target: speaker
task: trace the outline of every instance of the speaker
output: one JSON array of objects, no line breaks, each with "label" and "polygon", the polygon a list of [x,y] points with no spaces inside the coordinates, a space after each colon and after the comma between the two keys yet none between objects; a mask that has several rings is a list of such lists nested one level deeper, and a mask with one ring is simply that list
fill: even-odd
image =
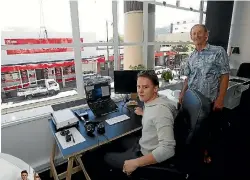
[{"label": "speaker", "polygon": [[93,135],[94,137],[95,128],[97,125],[97,130],[98,134],[104,134],[105,132],[105,127],[103,122],[102,122],[86,121],[84,125],[86,133],[87,133],[87,135],[92,137]]}]

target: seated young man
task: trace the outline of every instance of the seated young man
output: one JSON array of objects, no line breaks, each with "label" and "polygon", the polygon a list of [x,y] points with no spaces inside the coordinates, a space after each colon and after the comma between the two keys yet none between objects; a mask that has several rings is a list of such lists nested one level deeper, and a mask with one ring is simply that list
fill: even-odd
[{"label": "seated young man", "polygon": [[157,76],[154,72],[150,71],[143,71],[138,74],[137,83],[137,90],[140,101],[144,102],[144,111],[140,108],[135,108],[135,113],[138,115],[142,115],[142,135],[138,142],[133,146],[124,152],[118,153],[107,153],[105,156],[105,162],[113,168],[118,169],[129,175],[139,167],[140,167],[157,163],[160,163],[174,156],[175,150],[175,142],[173,129],[174,119],[176,115],[176,108],[172,105],[170,103],[168,99],[163,97],[159,97],[158,93],[159,85],[159,81]]}]

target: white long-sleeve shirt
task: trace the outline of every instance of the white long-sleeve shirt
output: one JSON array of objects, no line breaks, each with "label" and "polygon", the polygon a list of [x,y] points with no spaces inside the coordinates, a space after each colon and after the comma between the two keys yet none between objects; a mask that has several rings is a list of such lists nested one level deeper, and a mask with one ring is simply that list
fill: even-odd
[{"label": "white long-sleeve shirt", "polygon": [[175,152],[175,142],[173,129],[174,121],[177,111],[175,107],[171,104],[167,98],[163,97],[159,97],[148,103],[145,103],[145,107],[143,111],[142,126],[143,126],[142,131],[142,136],[139,142],[141,149],[142,154],[144,155],[152,153],[155,159],[158,163],[162,162],[174,156]]}]

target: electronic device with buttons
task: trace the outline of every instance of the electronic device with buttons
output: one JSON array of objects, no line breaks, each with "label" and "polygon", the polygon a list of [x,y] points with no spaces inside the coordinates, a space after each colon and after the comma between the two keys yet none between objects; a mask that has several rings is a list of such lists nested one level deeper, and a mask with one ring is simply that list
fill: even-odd
[{"label": "electronic device with buttons", "polygon": [[111,99],[111,88],[109,82],[105,81],[96,81],[98,82],[93,82],[89,83],[84,86],[85,90],[86,97],[87,103],[89,107],[95,116],[101,116],[106,115],[113,112],[118,111],[118,107],[115,102]]},{"label": "electronic device with buttons", "polygon": [[57,130],[58,131],[62,129],[70,128],[71,127],[78,126],[79,119],[78,121],[78,119],[73,112],[69,109],[65,109],[63,110],[55,111],[52,113],[51,114],[52,118]]}]

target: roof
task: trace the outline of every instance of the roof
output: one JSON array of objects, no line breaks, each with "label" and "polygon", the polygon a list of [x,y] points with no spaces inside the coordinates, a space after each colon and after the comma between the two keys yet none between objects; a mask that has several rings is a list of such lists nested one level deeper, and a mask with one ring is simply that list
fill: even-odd
[{"label": "roof", "polygon": [[177,33],[161,34],[156,36],[156,41],[159,42],[163,42],[161,41],[168,42],[188,42],[192,43],[192,41],[190,37],[190,33],[186,32],[187,33]]}]

